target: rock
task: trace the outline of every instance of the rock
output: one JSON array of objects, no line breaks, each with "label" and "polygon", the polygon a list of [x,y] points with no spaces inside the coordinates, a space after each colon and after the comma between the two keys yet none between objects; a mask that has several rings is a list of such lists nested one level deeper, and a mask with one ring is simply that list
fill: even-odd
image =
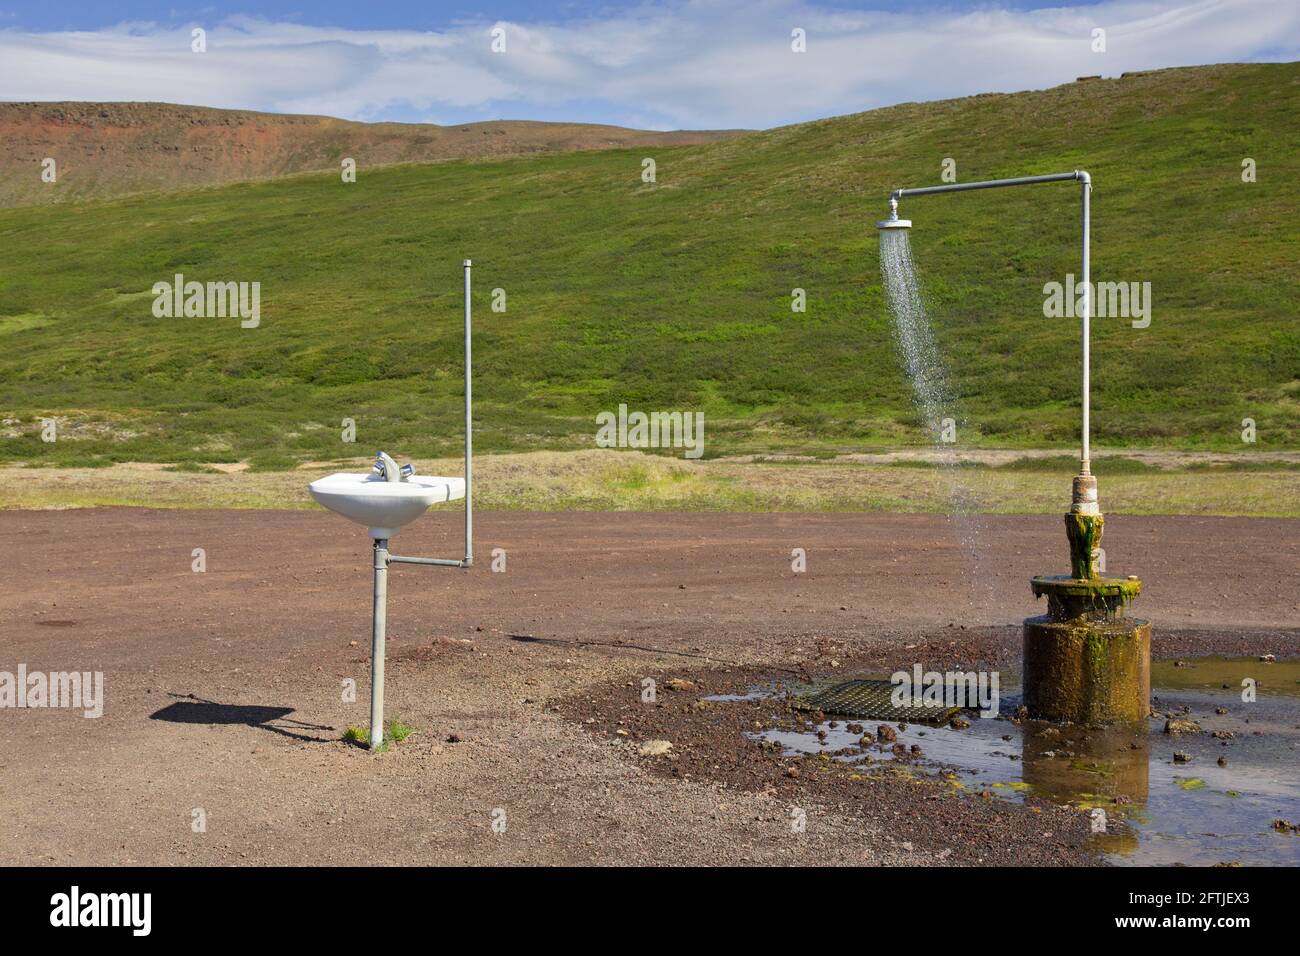
[{"label": "rock", "polygon": [[1186,763],[1191,761],[1191,755],[1185,752],[1177,751],[1173,753],[1173,761],[1176,763]]},{"label": "rock", "polygon": [[646,741],[639,748],[639,754],[643,756],[659,756],[668,754],[672,750],[672,745],[670,741],[659,739]]},{"label": "rock", "polygon": [[868,733],[862,736],[859,740],[859,745],[863,747],[869,747],[875,743],[875,737]]},{"label": "rock", "polygon": [[1228,712],[1227,708],[1221,707],[1217,707],[1214,712],[1218,715],[1226,715]]},{"label": "rock", "polygon": [[681,692],[695,692],[699,690],[698,685],[692,681],[680,678],[671,678],[663,682],[663,686],[670,690]]},{"label": "rock", "polygon": [[877,739],[883,743],[895,741],[897,735],[894,728],[885,724],[880,724],[877,729]]},{"label": "rock", "polygon": [[1219,767],[1227,767],[1228,763],[1226,756],[1220,756],[1216,762]]},{"label": "rock", "polygon": [[1220,730],[1212,733],[1213,738],[1223,740],[1235,738],[1236,732]]},{"label": "rock", "polygon": [[1171,718],[1166,721],[1163,733],[1174,735],[1185,734],[1198,734],[1202,732],[1202,729],[1198,723],[1192,720],[1183,718]]},{"label": "rock", "polygon": [[800,775],[798,767],[790,766],[785,772],[785,776],[792,779],[798,779]]},{"label": "rock", "polygon": [[1270,653],[1259,656],[1258,660],[1261,662],[1272,663],[1276,661],[1275,655]]},{"label": "rock", "polygon": [[910,749],[910,751],[913,755],[920,756],[923,754],[922,748],[917,744],[913,744]]},{"label": "rock", "polygon": [[1040,736],[1044,738],[1056,737],[1060,737],[1060,732],[1057,728],[1051,727],[1041,730]]},{"label": "rock", "polygon": [[901,743],[894,743],[891,749],[893,754],[897,757],[904,757],[907,753],[907,749],[905,745]]},{"label": "rock", "polygon": [[856,723],[848,723],[846,726],[846,730],[850,733],[860,735],[864,732],[864,728],[862,724]]},{"label": "rock", "polygon": [[1016,710],[1013,715],[1013,720],[1021,721],[1029,718],[1029,712],[1027,706],[1021,705]]},{"label": "rock", "polygon": [[971,726],[970,721],[967,720],[959,716],[955,716],[950,720],[949,725],[954,729],[965,729]]}]

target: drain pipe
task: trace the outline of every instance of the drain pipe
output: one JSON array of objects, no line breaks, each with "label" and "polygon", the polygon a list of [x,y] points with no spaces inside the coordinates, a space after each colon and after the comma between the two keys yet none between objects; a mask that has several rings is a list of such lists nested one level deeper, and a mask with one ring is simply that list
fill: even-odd
[{"label": "drain pipe", "polygon": [[1078,181],[1081,185],[1082,244],[1081,280],[1084,292],[1081,320],[1082,344],[1082,408],[1080,473],[1074,478],[1071,511],[1078,514],[1095,515],[1099,513],[1096,480],[1090,469],[1090,325],[1092,302],[1092,292],[1090,284],[1090,197],[1092,182],[1089,172],[1077,170],[1073,172],[926,187],[895,189],[889,196],[896,220],[897,201],[903,197],[1063,181]]}]

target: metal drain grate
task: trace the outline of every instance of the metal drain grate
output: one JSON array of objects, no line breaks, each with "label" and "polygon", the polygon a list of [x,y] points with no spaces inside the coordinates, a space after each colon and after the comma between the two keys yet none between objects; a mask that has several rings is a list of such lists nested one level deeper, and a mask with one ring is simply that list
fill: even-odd
[{"label": "metal drain grate", "polygon": [[859,679],[839,683],[815,693],[794,697],[791,702],[797,710],[818,710],[831,715],[898,722],[933,724],[944,723],[962,708],[956,707],[913,705],[898,707],[890,699],[895,687],[890,681]]}]

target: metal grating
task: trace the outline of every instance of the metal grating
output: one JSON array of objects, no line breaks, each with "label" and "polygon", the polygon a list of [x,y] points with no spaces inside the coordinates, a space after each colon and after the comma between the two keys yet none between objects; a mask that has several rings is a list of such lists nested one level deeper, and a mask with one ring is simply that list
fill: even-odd
[{"label": "metal grating", "polygon": [[925,724],[942,724],[960,711],[959,707],[912,705],[898,707],[890,700],[895,686],[888,680],[857,679],[838,683],[817,692],[792,698],[791,705],[799,710],[820,711],[829,715]]}]

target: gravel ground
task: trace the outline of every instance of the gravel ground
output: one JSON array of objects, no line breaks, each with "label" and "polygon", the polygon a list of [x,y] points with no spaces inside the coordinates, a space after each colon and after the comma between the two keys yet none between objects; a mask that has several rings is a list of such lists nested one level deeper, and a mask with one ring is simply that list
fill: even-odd
[{"label": "gravel ground", "polygon": [[[0,669],[103,671],[107,704],[98,720],[67,709],[0,710],[0,863],[142,864],[640,864],[781,863],[878,864],[1089,863],[1081,815],[1050,806],[1019,806],[938,792],[903,775],[853,789],[786,775],[789,764],[741,738],[746,706],[693,708],[700,693],[742,686],[761,675],[838,673],[902,663],[1006,665],[1016,659],[1019,619],[1037,613],[1026,579],[1066,564],[1060,518],[994,516],[971,525],[926,515],[484,514],[475,517],[479,566],[469,572],[397,566],[390,575],[388,713],[417,728],[413,736],[376,757],[340,741],[343,729],[368,717],[369,547],[363,532],[319,512],[98,510],[0,513]],[[1154,620],[1156,655],[1300,653],[1297,520],[1127,517],[1109,515],[1105,542],[1112,573],[1139,573],[1147,585],[1133,612]],[[401,553],[454,555],[459,516],[438,512],[395,539]],[[692,680],[700,692],[667,692],[653,709],[639,704],[640,680]],[[676,738],[670,754],[642,757],[639,744],[660,733]],[[791,571],[791,549],[807,550],[808,572]],[[489,570],[493,548],[505,550],[506,573]],[[192,571],[195,548],[203,548],[206,572]],[[804,832],[793,832],[792,809],[807,817]],[[348,680],[356,681],[356,702],[342,699]]]}]

